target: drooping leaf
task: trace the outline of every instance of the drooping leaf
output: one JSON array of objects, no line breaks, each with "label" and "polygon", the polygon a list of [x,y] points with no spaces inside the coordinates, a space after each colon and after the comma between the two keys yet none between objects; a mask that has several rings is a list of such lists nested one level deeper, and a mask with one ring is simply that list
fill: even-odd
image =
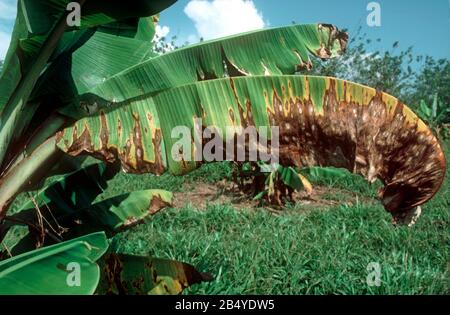
[{"label": "drooping leaf", "polygon": [[97,294],[144,295],[148,294],[155,295],[180,294],[183,290],[191,285],[211,280],[211,276],[207,274],[199,272],[192,266],[188,264],[171,260],[111,253],[104,256],[100,262],[102,272],[102,276],[97,290]]},{"label": "drooping leaf", "polygon": [[141,222],[144,218],[157,212],[172,203],[172,192],[160,190],[148,190],[136,191],[105,199],[101,195],[107,187],[107,181],[117,172],[108,168],[102,163],[98,161],[85,163],[75,172],[51,177],[35,192],[29,193],[29,198],[14,214],[6,217],[4,222],[0,227],[0,242],[4,238],[10,229],[15,225],[28,225],[30,232],[17,248],[11,250],[14,254],[33,249],[36,245],[53,244],[55,237],[63,240],[98,231],[105,231],[110,235]]},{"label": "drooping leaf", "polygon": [[303,183],[299,175],[296,170],[292,167],[284,167],[280,165],[277,171],[280,173],[280,178],[284,183],[286,185],[294,189],[299,191],[303,189],[304,188]]},{"label": "drooping leaf", "polygon": [[[96,262],[106,251],[108,247],[108,243],[104,233],[96,233],[85,236],[62,243],[28,252],[0,262],[0,295],[27,294],[53,295],[76,294],[93,294],[97,287],[100,277],[100,269]],[[79,276],[79,281],[75,278]]]},{"label": "drooping leaf", "polygon": [[[202,127],[213,126],[223,136],[229,126],[253,126],[258,127],[277,126],[280,130],[279,160],[281,165],[298,167],[317,166],[333,166],[361,174],[370,181],[380,178],[386,186],[380,195],[385,208],[395,215],[406,212],[430,199],[442,184],[445,172],[445,159],[439,143],[430,130],[408,107],[392,96],[358,84],[332,78],[305,76],[265,76],[222,79],[202,82],[168,90],[156,95],[128,101],[79,121],[59,134],[57,140],[58,147],[72,155],[87,153],[102,156],[104,160],[111,162],[119,158],[125,171],[138,173],[151,172],[160,174],[168,169],[175,174],[186,173],[199,165],[195,160],[196,152],[203,152],[196,145],[193,137],[188,138],[191,148],[183,148],[182,159],[172,152],[179,139],[179,135],[171,136],[175,127],[186,126],[194,135],[195,129],[194,118],[202,118]],[[232,138],[240,129],[235,129]]]},{"label": "drooping leaf", "polygon": [[171,205],[173,196],[171,192],[162,190],[154,190],[150,190],[134,191],[129,193],[107,199],[96,203],[87,209],[81,209],[85,214],[85,216],[89,217],[100,226],[110,231],[116,232],[141,222],[146,217],[156,213],[163,208]]}]

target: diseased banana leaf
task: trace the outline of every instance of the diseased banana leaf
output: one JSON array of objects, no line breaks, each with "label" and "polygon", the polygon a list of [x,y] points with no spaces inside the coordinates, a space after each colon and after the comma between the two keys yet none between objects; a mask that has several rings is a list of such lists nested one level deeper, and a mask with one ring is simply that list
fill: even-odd
[{"label": "diseased banana leaf", "polygon": [[135,191],[103,200],[95,203],[88,209],[80,209],[84,213],[86,217],[93,221],[106,230],[113,232],[117,232],[139,223],[149,215],[153,215],[165,207],[172,205],[172,200],[173,196],[171,192],[162,190],[151,189],[147,190]]},{"label": "diseased banana leaf", "polygon": [[100,262],[100,267],[102,271],[102,276],[97,291],[98,294],[132,295],[155,295],[180,294],[186,288],[194,284],[200,283],[204,281],[209,281],[213,278],[208,274],[199,272],[192,266],[188,264],[171,260],[111,253],[105,255]]},{"label": "diseased banana leaf", "polygon": [[[65,53],[57,57],[41,78],[33,93],[35,106],[24,112],[14,134],[15,139],[13,147],[20,148],[23,141],[22,130],[28,125],[31,118],[38,123],[46,119],[51,109],[75,101],[75,106],[61,107],[60,112],[66,115],[78,118],[94,112],[103,107],[112,105],[119,99],[125,97],[123,93],[135,92],[135,86],[141,86],[139,93],[156,92],[171,87],[218,76],[252,74],[293,73],[300,67],[310,67],[310,55],[326,58],[337,56],[345,49],[347,36],[332,25],[323,24],[295,26],[259,31],[200,44],[160,57],[156,58],[120,73],[105,82],[105,86],[117,79],[126,81],[129,74],[133,79],[139,78],[145,79],[147,83],[130,81],[126,89],[117,89],[114,97],[108,102],[101,96],[94,94],[94,90],[80,95],[92,86],[107,78],[122,66],[129,66],[130,56],[129,51],[117,49],[117,43],[122,40],[102,40],[103,36],[108,36],[109,32],[103,33],[99,32],[109,25],[102,26],[94,35],[86,35],[88,41],[72,54]],[[4,163],[7,173],[3,182],[8,188],[3,189],[0,198],[0,214],[6,207],[10,199],[21,190],[20,179],[10,183],[12,170],[7,167],[13,165],[21,168],[26,164],[33,165],[33,157],[28,158],[29,162],[19,166],[17,162],[8,162],[18,156],[23,156],[22,152],[11,152]],[[149,27],[139,26],[139,32],[132,38],[127,38],[131,43],[135,40],[139,41],[149,37]],[[97,50],[102,50],[101,62],[89,57],[99,55]],[[138,52],[147,50],[135,47],[135,56],[143,56]],[[67,45],[69,52],[80,45]],[[27,134],[36,135],[35,130],[28,130]],[[145,74],[152,76],[152,80],[144,78]],[[28,177],[36,177],[29,172],[25,172]],[[64,36],[71,36],[71,32],[66,32]],[[78,31],[90,32],[91,29]],[[153,82],[162,82],[152,86]],[[109,31],[115,28],[114,24]],[[5,189],[9,192],[4,194]]]},{"label": "diseased banana leaf", "polygon": [[[106,251],[109,246],[106,237],[104,233],[95,233],[62,243],[28,252],[0,262],[0,295],[29,294],[52,295],[79,294],[93,294],[97,287],[100,276],[100,269],[96,262]],[[78,282],[76,278],[71,277],[80,277]]]},{"label": "diseased banana leaf", "polygon": [[[186,126],[194,135],[195,131],[194,118],[202,118],[202,127],[213,126],[221,135],[225,135],[227,126],[256,127],[278,126],[280,130],[279,143],[279,162],[284,166],[306,167],[311,166],[333,166],[361,174],[370,181],[380,178],[386,186],[380,195],[386,209],[395,214],[408,211],[430,199],[442,184],[445,172],[445,158],[439,143],[430,130],[409,108],[394,97],[368,87],[334,78],[306,76],[257,76],[214,80],[196,83],[168,90],[155,95],[133,99],[78,121],[75,125],[59,133],[57,137],[57,147],[70,154],[77,155],[84,153],[93,154],[109,162],[119,159],[125,171],[137,173],[153,172],[159,174],[169,170],[175,174],[183,174],[197,167],[201,163],[195,162],[196,152],[201,151],[193,137],[189,137],[191,148],[183,148],[181,160],[172,151],[179,140],[179,135],[171,135],[175,127]],[[235,128],[233,136],[240,130]]]}]

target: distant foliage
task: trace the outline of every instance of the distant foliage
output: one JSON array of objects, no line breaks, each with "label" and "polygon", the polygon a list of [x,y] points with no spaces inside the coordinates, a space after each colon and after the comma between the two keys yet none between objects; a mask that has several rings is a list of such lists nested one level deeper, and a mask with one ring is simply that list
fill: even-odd
[{"label": "distant foliage", "polygon": [[155,35],[155,37],[153,41],[154,45],[153,48],[153,52],[158,55],[161,55],[182,47],[189,45],[189,43],[187,40],[184,44],[180,45],[177,42],[177,36],[171,36],[170,40],[166,37],[161,37],[157,35]]},{"label": "distant foliage", "polygon": [[437,60],[430,56],[426,56],[420,73],[415,74],[413,86],[414,88],[411,96],[411,100],[417,103],[423,100],[427,103],[432,104],[434,95],[438,95],[440,101],[448,106],[450,105],[450,59],[439,59]]},{"label": "distant foliage", "polygon": [[[396,96],[415,110],[419,108],[421,100],[432,104],[434,95],[438,94],[441,101],[445,104],[450,104],[450,59],[436,59],[430,56],[415,55],[411,46],[405,50],[399,50],[399,42],[395,42],[390,49],[383,52],[378,51],[372,52],[367,52],[367,45],[371,44],[372,40],[367,38],[366,34],[357,36],[349,42],[348,48],[345,54],[339,58],[318,62],[312,70],[313,74],[337,77],[367,85]],[[413,71],[413,66],[418,66],[418,71]],[[375,41],[380,42],[381,38]]]}]

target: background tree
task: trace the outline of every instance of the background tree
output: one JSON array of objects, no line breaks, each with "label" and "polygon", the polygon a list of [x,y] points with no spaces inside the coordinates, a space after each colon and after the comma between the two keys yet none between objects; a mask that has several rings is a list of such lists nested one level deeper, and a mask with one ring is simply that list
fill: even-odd
[{"label": "background tree", "polygon": [[[430,56],[415,55],[412,47],[400,51],[398,41],[393,44],[390,49],[383,52],[378,51],[369,52],[368,47],[373,41],[364,34],[358,32],[356,37],[350,40],[346,53],[341,58],[322,61],[318,61],[311,71],[317,75],[323,75],[337,77],[367,85],[397,96],[404,102],[416,110],[423,99],[428,104],[433,103],[433,98],[436,93],[439,100],[445,104],[450,104],[450,61],[446,59],[436,59]],[[381,38],[375,40],[381,43]]]}]

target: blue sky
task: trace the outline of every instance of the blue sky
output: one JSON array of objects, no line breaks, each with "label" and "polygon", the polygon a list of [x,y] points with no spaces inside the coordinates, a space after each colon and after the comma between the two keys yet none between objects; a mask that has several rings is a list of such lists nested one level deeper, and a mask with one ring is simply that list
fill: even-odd
[{"label": "blue sky", "polygon": [[[366,20],[369,13],[367,6],[372,0],[226,0],[180,0],[161,14],[160,25],[158,32],[169,37],[176,35],[180,42],[190,41],[195,43],[201,36],[207,39],[260,28],[288,25],[293,21],[300,23],[326,22],[334,24],[341,28],[347,28],[351,36],[361,26],[371,39],[382,38],[381,43],[374,43],[370,50],[388,50],[396,40],[400,42],[400,49],[413,45],[415,54],[426,54],[441,58],[450,58],[450,0],[378,0],[381,10],[381,27],[368,27]],[[4,57],[8,44],[14,21],[16,0],[0,0],[0,58]]]}]

